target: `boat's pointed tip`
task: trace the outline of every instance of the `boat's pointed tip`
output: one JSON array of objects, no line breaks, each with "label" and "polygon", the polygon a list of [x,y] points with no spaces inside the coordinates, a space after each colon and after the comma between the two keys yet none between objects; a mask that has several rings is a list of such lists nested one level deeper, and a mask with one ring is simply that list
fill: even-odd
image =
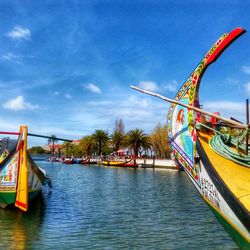
[{"label": "boat's pointed tip", "polygon": [[241,30],[242,32],[246,32],[246,29],[242,27],[236,27],[235,29]]},{"label": "boat's pointed tip", "polygon": [[240,35],[244,34],[246,31],[247,33],[246,29],[245,29],[242,27],[237,27],[231,32],[235,32],[239,34]]}]

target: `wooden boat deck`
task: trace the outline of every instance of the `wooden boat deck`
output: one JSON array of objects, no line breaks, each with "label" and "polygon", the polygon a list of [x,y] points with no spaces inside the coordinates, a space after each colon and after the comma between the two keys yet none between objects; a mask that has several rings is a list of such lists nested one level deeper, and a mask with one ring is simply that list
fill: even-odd
[{"label": "wooden boat deck", "polygon": [[205,150],[210,161],[219,175],[223,180],[224,182],[234,195],[242,204],[250,212],[250,168],[244,167],[224,158],[211,149],[208,143],[212,136],[203,132],[199,132],[199,139],[201,143],[204,150]]}]

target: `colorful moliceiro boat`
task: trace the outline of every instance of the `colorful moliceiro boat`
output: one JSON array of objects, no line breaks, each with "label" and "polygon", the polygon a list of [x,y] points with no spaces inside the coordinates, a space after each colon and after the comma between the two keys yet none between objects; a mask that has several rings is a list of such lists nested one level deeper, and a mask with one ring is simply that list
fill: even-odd
[{"label": "colorful moliceiro boat", "polygon": [[1,143],[1,149],[2,153],[0,159],[0,205],[3,209],[9,205],[13,205],[20,209],[24,211],[28,210],[29,203],[32,199],[36,197],[41,190],[42,186],[47,184],[51,187],[51,180],[46,174],[44,170],[39,168],[32,159],[27,150],[27,140],[28,130],[26,126],[20,126],[20,133],[2,132],[0,134],[11,135],[18,135],[18,140],[11,140],[7,139],[7,143],[2,140]]},{"label": "colorful moliceiro boat", "polygon": [[129,159],[131,160],[123,161],[112,161],[106,160],[108,161],[102,161],[102,164],[106,166],[110,166],[123,167],[138,167],[138,165],[136,163],[135,159]]},{"label": "colorful moliceiro boat", "polygon": [[[218,115],[200,109],[198,93],[200,82],[203,75],[208,66],[215,61],[224,50],[237,38],[246,31],[241,28],[237,28],[229,33],[221,36],[212,47],[178,92],[174,100],[162,96],[158,94],[147,91],[131,86],[133,88],[140,91],[160,98],[172,103],[168,113],[168,124],[167,128],[170,142],[174,157],[179,166],[184,170],[214,214],[238,245],[241,249],[250,249],[250,152],[248,149],[248,141],[250,129],[248,118],[246,126],[232,119],[228,119]],[[237,129],[239,135],[234,138],[228,134],[222,133],[222,127],[227,130]],[[211,117],[215,120],[215,124],[211,121]],[[210,116],[210,122],[207,121]]]}]

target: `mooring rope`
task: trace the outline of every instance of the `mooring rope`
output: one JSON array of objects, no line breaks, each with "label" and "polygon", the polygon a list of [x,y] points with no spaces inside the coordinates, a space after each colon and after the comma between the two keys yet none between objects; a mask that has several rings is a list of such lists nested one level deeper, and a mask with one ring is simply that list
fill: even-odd
[{"label": "mooring rope", "polygon": [[[248,127],[241,136],[236,139],[232,137],[229,133],[224,134],[219,131],[212,128],[206,125],[199,123],[197,124],[215,132],[215,134],[209,142],[210,147],[216,152],[220,155],[227,159],[247,167],[250,167],[250,152],[248,149],[248,154],[244,154],[240,152],[245,150],[245,145],[243,142],[246,137],[247,134],[250,134],[250,131]],[[236,151],[231,148],[235,147],[237,151]]]}]

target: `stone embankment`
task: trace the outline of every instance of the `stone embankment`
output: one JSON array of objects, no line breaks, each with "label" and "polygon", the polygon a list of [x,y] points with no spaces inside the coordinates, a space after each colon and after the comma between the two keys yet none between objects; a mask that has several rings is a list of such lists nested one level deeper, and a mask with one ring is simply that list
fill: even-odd
[{"label": "stone embankment", "polygon": [[139,167],[146,168],[156,168],[173,169],[177,169],[177,168],[174,161],[169,159],[136,159],[136,163],[137,163]]}]

